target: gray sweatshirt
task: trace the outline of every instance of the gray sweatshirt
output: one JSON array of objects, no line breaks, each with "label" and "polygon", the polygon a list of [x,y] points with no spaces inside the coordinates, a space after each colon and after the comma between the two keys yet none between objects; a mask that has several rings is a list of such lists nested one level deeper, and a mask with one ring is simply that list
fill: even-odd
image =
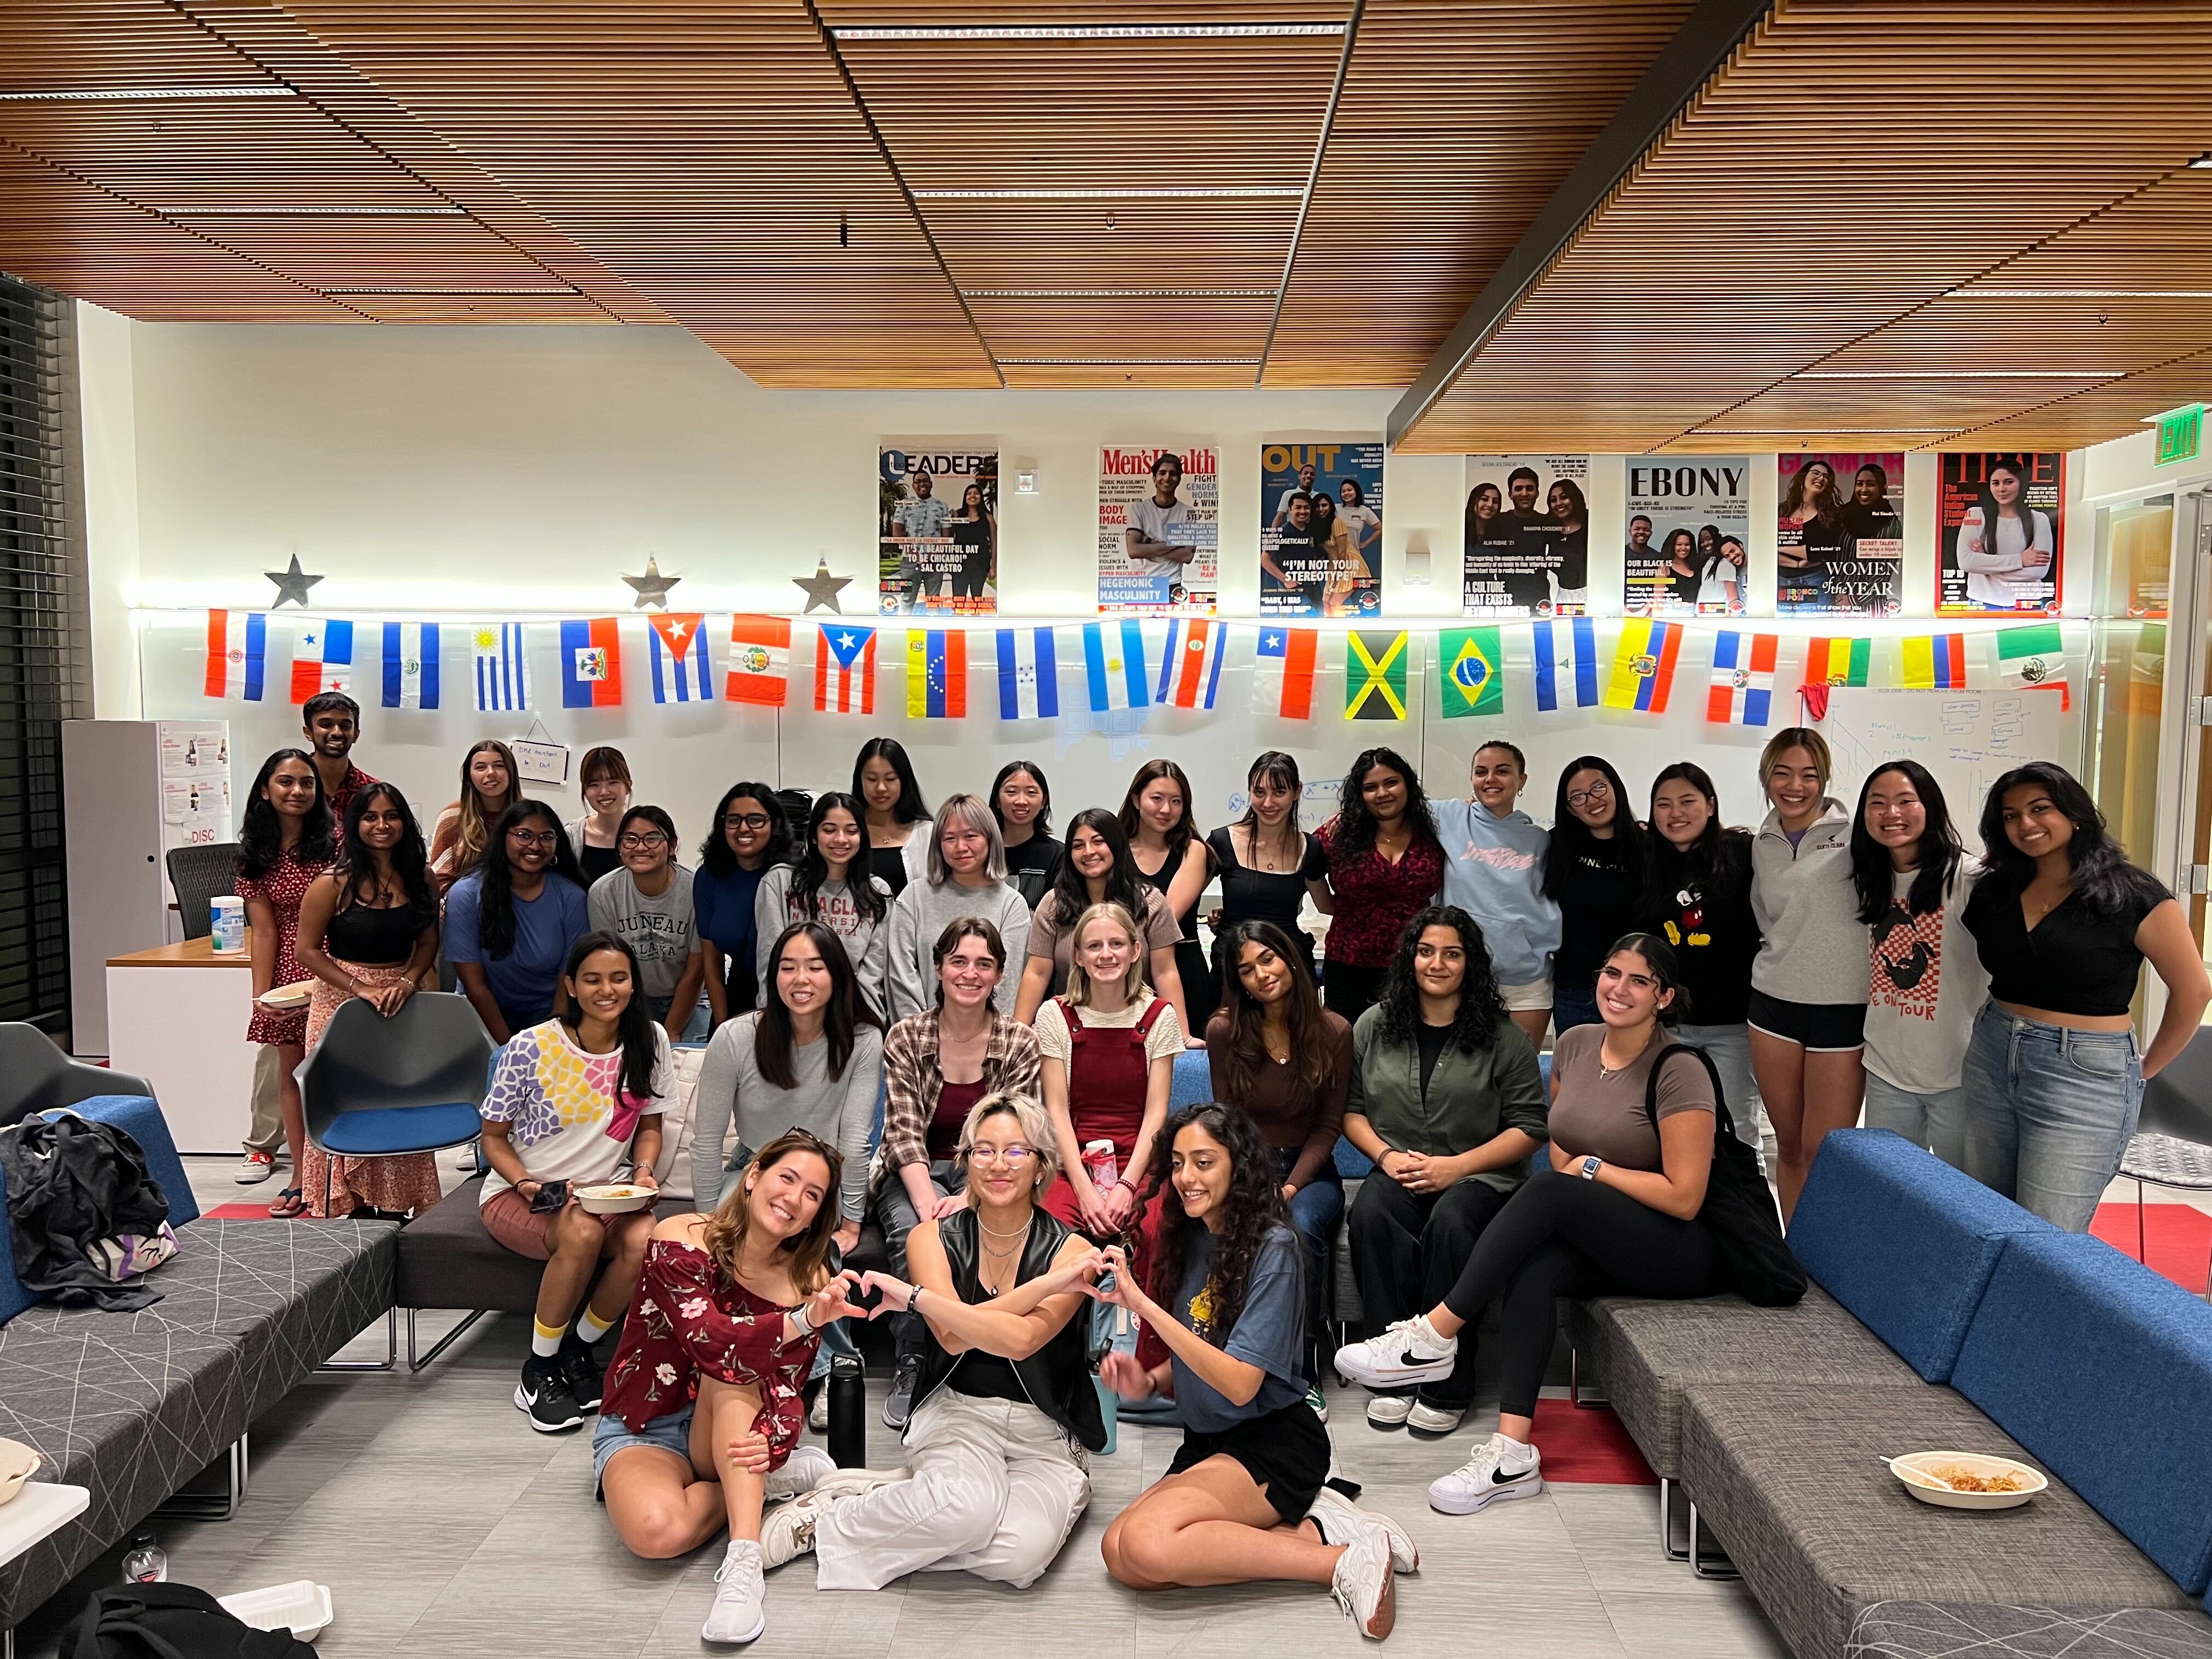
[{"label": "gray sweatshirt", "polygon": [[[880,878],[865,877],[883,903],[884,913],[880,921],[862,916],[854,901],[849,881],[825,883],[817,892],[817,921],[842,941],[863,994],[878,1014],[884,1015],[888,962],[890,891]],[[755,910],[759,1006],[764,1006],[775,978],[769,954],[785,927],[802,918],[792,913],[790,893],[798,872],[794,866],[780,865],[763,872],[756,896]]]},{"label": "gray sweatshirt", "polygon": [[842,1079],[828,1077],[828,1037],[793,1049],[794,1089],[781,1089],[761,1076],[754,1057],[757,1012],[732,1018],[717,1030],[704,1052],[692,1109],[692,1165],[694,1202],[711,1211],[735,1182],[738,1170],[725,1165],[722,1154],[726,1133],[734,1115],[741,1146],[756,1151],[792,1127],[805,1129],[838,1148],[843,1158],[839,1208],[844,1219],[858,1219],[864,1214],[868,1172],[868,1147],[882,1076],[882,1033],[870,1026],[860,1027]]},{"label": "gray sweatshirt", "polygon": [[992,1000],[1005,1015],[1013,1013],[1016,990],[1026,957],[1030,912],[1017,890],[1005,881],[981,890],[964,888],[950,880],[940,884],[911,882],[895,901],[890,917],[889,957],[890,1017],[894,1022],[935,1006],[936,970],[933,949],[943,929],[953,921],[975,915],[993,922],[1001,934],[1006,954],[1006,968]]},{"label": "gray sweatshirt", "polygon": [[1831,797],[1824,800],[1820,815],[1794,845],[1779,824],[1779,811],[1770,811],[1753,842],[1751,902],[1764,939],[1750,975],[1753,988],[1781,1000],[1808,1004],[1865,1004],[1870,982],[1869,931],[1856,918],[1858,898],[1850,855],[1850,811]]},{"label": "gray sweatshirt", "polygon": [[1559,906],[1541,891],[1550,832],[1521,811],[1498,817],[1479,801],[1451,799],[1432,802],[1445,861],[1441,901],[1464,908],[1480,927],[1500,986],[1523,986],[1546,979],[1563,933]]}]

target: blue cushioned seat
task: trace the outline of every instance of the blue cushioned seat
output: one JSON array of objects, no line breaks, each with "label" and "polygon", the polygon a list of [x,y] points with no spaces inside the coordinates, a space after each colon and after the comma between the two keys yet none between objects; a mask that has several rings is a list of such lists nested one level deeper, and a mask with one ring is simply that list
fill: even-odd
[{"label": "blue cushioned seat", "polygon": [[168,1204],[172,1227],[181,1227],[202,1214],[163,1115],[154,1098],[137,1095],[116,1095],[91,1097],[65,1108],[91,1120],[110,1124],[130,1134],[143,1152],[149,1174],[160,1187]]},{"label": "blue cushioned seat", "polygon": [[1808,1275],[1884,1340],[1928,1382],[1948,1382],[1968,1326],[2008,1237],[2056,1232],[2056,1229],[1889,1130],[1832,1131],[1821,1142],[1788,1232],[1790,1247]]},{"label": "blue cushioned seat", "polygon": [[477,1135],[481,1124],[476,1107],[465,1102],[453,1104],[365,1109],[349,1111],[336,1120],[321,1138],[326,1151],[345,1156],[365,1157],[385,1156],[464,1143]]},{"label": "blue cushioned seat", "polygon": [[2083,1498],[2188,1592],[2200,1595],[2212,1581],[2212,1308],[2097,1239],[2052,1230],[2008,1238],[1973,1316],[1951,1383]]}]

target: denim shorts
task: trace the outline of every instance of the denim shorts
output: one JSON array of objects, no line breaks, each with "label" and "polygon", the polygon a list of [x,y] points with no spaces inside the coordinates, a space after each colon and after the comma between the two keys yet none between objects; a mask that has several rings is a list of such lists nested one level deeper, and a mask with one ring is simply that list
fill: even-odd
[{"label": "denim shorts", "polygon": [[604,1411],[599,1416],[592,1440],[595,1492],[610,1459],[618,1452],[634,1447],[649,1447],[672,1453],[690,1463],[690,1438],[695,1404],[688,1403],[677,1412],[649,1421],[641,1431],[633,1431],[620,1418]]}]

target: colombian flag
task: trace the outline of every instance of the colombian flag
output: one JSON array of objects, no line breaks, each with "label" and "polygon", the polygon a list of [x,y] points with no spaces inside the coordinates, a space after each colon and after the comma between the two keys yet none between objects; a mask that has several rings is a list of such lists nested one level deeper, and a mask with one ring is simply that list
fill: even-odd
[{"label": "colombian flag", "polygon": [[586,620],[563,620],[560,624],[560,653],[564,708],[618,707],[622,702],[620,651],[617,620],[612,617]]},{"label": "colombian flag", "polygon": [[1936,636],[1908,637],[1902,641],[1902,684],[1910,689],[1963,689],[1966,683],[1965,636],[1960,633]]},{"label": "colombian flag", "polygon": [[1666,710],[1682,636],[1681,624],[1647,618],[1626,618],[1603,700],[1606,707],[1661,714]]}]

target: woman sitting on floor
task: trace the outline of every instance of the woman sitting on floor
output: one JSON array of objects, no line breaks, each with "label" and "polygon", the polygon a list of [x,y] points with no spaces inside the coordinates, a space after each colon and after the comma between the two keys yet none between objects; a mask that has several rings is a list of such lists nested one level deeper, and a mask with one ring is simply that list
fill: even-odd
[{"label": "woman sitting on floor", "polygon": [[1120,1246],[1105,1249],[1107,1273],[1089,1293],[1133,1313],[1166,1344],[1169,1360],[1149,1369],[1136,1355],[1116,1351],[1105,1356],[1100,1378],[1125,1400],[1173,1396],[1186,1432],[1168,1472],[1110,1522],[1102,1544],[1105,1563],[1115,1580],[1139,1590],[1282,1578],[1324,1584],[1367,1636],[1386,1638],[1395,1620],[1393,1572],[1419,1566],[1413,1541],[1394,1521],[1358,1507],[1325,1484],[1332,1456],[1328,1434],[1308,1404],[1301,1368],[1304,1312],[1303,1250],[1289,1224],[1274,1160],[1259,1128],[1242,1109],[1210,1103],[1184,1107],[1166,1121],[1153,1158],[1155,1190],[1164,1183],[1150,1287],[1139,1284]]},{"label": "woman sitting on floor", "polygon": [[822,1324],[854,1313],[844,1299],[854,1279],[827,1271],[842,1161],[836,1149],[796,1129],[769,1141],[716,1212],[675,1216],[653,1228],[614,1363],[593,1449],[596,1476],[616,1533],[635,1554],[656,1559],[684,1555],[727,1528],[729,1540],[702,1638],[714,1643],[749,1643],[765,1630],[760,1536],[765,1502],[811,1490],[835,1473],[825,1452],[797,1445],[805,1417],[799,1390],[813,1359]]}]

